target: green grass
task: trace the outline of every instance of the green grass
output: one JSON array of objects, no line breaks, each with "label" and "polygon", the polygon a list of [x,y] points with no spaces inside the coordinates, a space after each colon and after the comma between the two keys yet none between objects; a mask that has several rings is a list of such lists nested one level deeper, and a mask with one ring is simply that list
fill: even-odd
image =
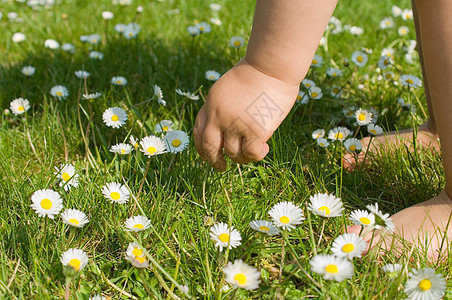
[{"label": "green grass", "polygon": [[[205,70],[214,70],[224,73],[244,54],[244,48],[236,51],[227,45],[233,35],[249,38],[254,6],[253,1],[219,1],[223,9],[216,14],[210,10],[208,1],[145,1],[124,7],[110,5],[112,1],[78,1],[72,0],[36,12],[18,2],[1,2],[0,10],[4,15],[0,23],[0,104],[4,110],[14,98],[23,97],[30,100],[31,108],[26,115],[19,117],[2,114],[0,136],[0,299],[60,299],[64,297],[66,280],[59,258],[67,248],[82,248],[90,258],[88,265],[70,284],[71,299],[85,299],[100,293],[113,299],[159,299],[184,296],[175,285],[188,285],[190,297],[236,299],[260,298],[381,299],[404,299],[403,284],[410,268],[432,266],[448,280],[451,276],[452,259],[440,264],[430,264],[419,250],[396,258],[392,253],[378,259],[374,253],[354,262],[355,276],[341,283],[326,281],[310,271],[309,261],[315,253],[329,253],[332,241],[350,223],[346,217],[327,220],[321,236],[322,219],[307,212],[308,197],[318,192],[329,192],[341,197],[348,212],[377,201],[385,212],[392,213],[436,195],[445,184],[440,156],[424,150],[411,155],[404,148],[388,155],[375,157],[370,168],[348,173],[340,167],[341,148],[320,149],[311,138],[312,131],[318,128],[328,129],[340,125],[356,130],[353,121],[342,114],[342,109],[350,106],[377,109],[380,113],[378,124],[388,130],[408,127],[424,121],[425,98],[421,89],[413,91],[376,79],[379,74],[375,69],[381,50],[397,39],[394,74],[414,74],[420,77],[419,63],[409,64],[404,61],[402,43],[415,37],[413,24],[395,17],[396,27],[390,30],[378,30],[379,21],[390,14],[393,3],[403,8],[409,8],[409,1],[340,1],[335,14],[343,23],[363,27],[364,35],[354,36],[346,32],[329,36],[328,52],[320,46],[318,52],[326,61],[321,68],[310,71],[307,76],[324,89],[324,99],[296,106],[269,142],[271,151],[264,161],[243,166],[231,165],[225,173],[217,173],[199,158],[192,141],[186,151],[178,154],[166,154],[148,159],[138,152],[124,158],[109,153],[111,145],[125,141],[128,136],[143,137],[154,133],[154,127],[160,120],[169,119],[191,135],[195,118],[212,84],[204,79]],[[262,236],[249,227],[249,222],[256,219],[269,219],[268,212],[279,201],[291,201],[302,207],[307,220],[288,234],[281,265],[283,238]],[[39,218],[30,207],[32,192],[45,188],[55,189],[63,196],[65,208],[78,208],[88,215],[90,222],[84,228],[70,228],[57,216],[54,220]],[[261,285],[257,291],[233,290],[220,294],[224,264],[239,258],[261,271]],[[215,222],[227,222],[242,233],[242,246],[220,254],[209,237],[209,228]],[[131,266],[124,256],[128,243],[139,239],[155,263],[141,272]],[[113,205],[107,202],[101,192],[102,185],[113,180],[126,184],[134,197],[125,205]],[[59,185],[53,170],[67,160],[74,164],[80,176],[80,185],[66,193]],[[129,120],[121,129],[107,128],[102,121],[102,112],[110,106],[120,106],[128,112]],[[333,99],[327,92],[333,82],[323,73],[333,61],[343,69],[345,75],[336,82],[345,90],[341,99]],[[144,213],[154,226],[140,235],[126,233],[122,227],[126,218]],[[222,26],[212,25],[212,32],[192,38],[185,29],[196,20],[207,21],[216,15],[222,20]],[[80,42],[80,34],[100,33],[103,42],[93,48],[104,53],[102,62],[88,59],[89,46]],[[363,46],[373,50],[366,68],[356,70],[352,62],[347,68],[342,63]],[[138,38],[127,41],[116,34],[113,27],[117,23],[128,23],[134,21],[142,26]],[[84,83],[72,74],[81,68],[90,71],[87,86],[89,93],[101,91],[104,95],[91,103],[78,98],[84,91]],[[76,45],[75,55],[44,48],[44,41],[47,37]],[[399,278],[389,279],[380,267],[386,262],[398,262],[408,266]],[[49,89],[56,84],[65,85],[71,93],[67,100],[59,101],[50,96]],[[418,109],[414,116],[397,104],[398,96],[410,99]],[[153,83],[161,86],[168,104],[162,108],[153,97]],[[182,98],[174,92],[175,88],[198,93],[203,98],[197,102]],[[110,78],[117,75],[125,76],[130,81],[126,87],[111,86]],[[411,29],[408,38],[399,39],[396,28],[405,23]],[[103,10],[110,10],[116,15],[106,28],[100,15]],[[24,65],[36,66],[36,74],[27,79],[20,71]],[[24,32],[28,39],[19,45],[11,41],[12,33]],[[23,22],[8,22],[6,12],[17,11]],[[318,286],[301,271],[300,266],[307,270]],[[136,7],[143,4],[143,14],[135,15]],[[452,298],[450,282],[445,298]],[[180,9],[180,14],[168,14],[174,8]],[[360,130],[359,137],[367,135],[366,130]]]}]

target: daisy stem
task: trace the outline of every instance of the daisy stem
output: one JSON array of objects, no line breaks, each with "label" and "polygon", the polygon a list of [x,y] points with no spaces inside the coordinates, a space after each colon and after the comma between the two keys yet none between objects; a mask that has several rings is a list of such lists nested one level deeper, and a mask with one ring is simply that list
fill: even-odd
[{"label": "daisy stem", "polygon": [[43,249],[45,249],[46,242],[47,238],[47,233],[48,221],[48,217],[45,217],[44,230],[43,240],[42,241]]},{"label": "daisy stem", "polygon": [[363,227],[362,225],[360,231],[358,235],[361,236],[362,233],[364,229],[364,225]]},{"label": "daisy stem", "polygon": [[353,136],[353,138],[357,138],[356,137],[358,134],[360,130],[361,126],[362,125],[358,125],[358,126]]},{"label": "daisy stem", "polygon": [[285,247],[286,233],[284,230],[282,233],[283,238],[282,242],[281,259],[279,275],[279,278],[277,291],[278,299],[282,299],[283,298],[281,294],[280,293],[280,288],[282,281],[282,274],[284,263],[285,251]]},{"label": "daisy stem", "polygon": [[321,247],[320,246],[320,243],[322,239],[323,234],[325,226],[325,218],[322,218],[322,224],[320,232],[318,236],[319,236],[318,242],[317,244],[317,248]]},{"label": "daisy stem", "polygon": [[[150,289],[147,281],[143,273],[143,269],[138,269],[138,272],[142,280],[143,284],[143,285],[145,289],[148,294],[148,295],[152,295],[155,293],[152,293]],[[153,272],[154,270],[154,274],[156,273],[154,269]]]},{"label": "daisy stem", "polygon": [[70,288],[71,278],[68,276],[66,276],[65,291],[65,300],[69,300],[70,294]]},{"label": "daisy stem", "polygon": [[365,155],[363,160],[361,166],[364,166],[365,164],[366,159],[368,155],[370,146],[373,138],[374,137],[373,134],[370,138],[369,142],[367,146]]},{"label": "daisy stem", "polygon": [[145,172],[143,176],[143,178],[140,184],[139,190],[136,197],[138,200],[141,193],[144,183],[145,180],[148,172],[149,170],[151,160],[149,158],[147,164],[145,171]]},{"label": "daisy stem", "polygon": [[311,214],[309,213],[308,212],[307,218],[309,226],[309,231],[311,240],[311,244],[313,248],[313,251],[314,255],[317,255],[316,245],[314,236],[313,231],[311,218]]}]

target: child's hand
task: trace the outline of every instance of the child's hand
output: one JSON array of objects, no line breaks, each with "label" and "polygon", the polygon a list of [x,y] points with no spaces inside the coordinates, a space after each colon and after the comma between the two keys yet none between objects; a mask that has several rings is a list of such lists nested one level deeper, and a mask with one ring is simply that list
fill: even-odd
[{"label": "child's hand", "polygon": [[222,151],[236,163],[247,163],[262,160],[268,152],[269,148],[266,142],[288,114],[295,101],[299,89],[299,85],[292,85],[265,74],[256,69],[244,59],[222,76],[213,86],[209,92],[207,100],[197,115],[194,131],[194,139],[196,148],[201,157],[212,165],[215,169],[225,171],[227,164]]}]

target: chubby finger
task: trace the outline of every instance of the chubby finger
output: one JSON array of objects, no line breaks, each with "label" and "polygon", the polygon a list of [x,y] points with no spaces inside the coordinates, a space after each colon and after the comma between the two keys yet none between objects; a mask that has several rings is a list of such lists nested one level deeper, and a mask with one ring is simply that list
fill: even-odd
[{"label": "chubby finger", "polygon": [[242,164],[250,162],[243,156],[242,149],[242,143],[243,137],[241,136],[231,134],[225,131],[224,136],[224,145],[223,145],[225,153],[231,160],[237,163]]},{"label": "chubby finger", "polygon": [[251,140],[244,138],[242,141],[242,154],[244,158],[247,162],[255,161],[259,161],[263,159],[268,153],[269,152],[269,148],[268,144],[257,139],[253,139]]},{"label": "chubby finger", "polygon": [[203,106],[198,113],[196,118],[195,123],[193,130],[193,137],[195,145],[195,147],[199,155],[203,158],[202,147],[202,140],[207,117],[206,116],[204,106]]},{"label": "chubby finger", "polygon": [[223,136],[221,131],[216,127],[212,125],[206,124],[203,135],[202,140],[201,148],[202,156],[211,166],[218,170],[223,171],[226,169],[227,164],[222,152],[223,144]]}]

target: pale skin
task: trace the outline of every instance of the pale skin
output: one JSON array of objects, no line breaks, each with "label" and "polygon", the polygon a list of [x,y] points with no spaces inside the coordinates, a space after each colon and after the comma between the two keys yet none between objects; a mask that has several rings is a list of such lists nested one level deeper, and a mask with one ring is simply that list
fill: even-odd
[{"label": "pale skin", "polygon": [[[211,89],[206,102],[199,112],[195,122],[194,135],[195,145],[201,157],[219,171],[225,170],[227,166],[224,154],[234,162],[243,164],[263,159],[269,151],[267,141],[285,118],[294,104],[301,80],[305,77],[320,40],[336,5],[336,0],[257,0],[252,31],[245,58],[220,78]],[[418,238],[427,236],[429,241],[428,254],[435,259],[439,256],[439,250],[444,236],[452,240],[452,226],[447,227],[452,208],[452,123],[449,118],[452,114],[452,33],[452,18],[448,15],[452,8],[452,3],[448,0],[413,0],[413,7],[423,76],[430,117],[428,122],[419,128],[418,138],[424,146],[439,149],[438,137],[440,138],[443,163],[446,176],[446,186],[443,192],[434,198],[405,209],[391,217],[396,226],[396,234],[399,238],[419,246]],[[369,149],[376,153],[383,144],[396,146],[401,144],[400,134],[390,133],[373,140],[374,145]],[[377,231],[373,241],[387,250],[394,251],[401,248],[400,243],[396,243],[391,247],[380,240],[381,236]],[[268,98],[277,104],[278,110],[265,110],[269,103]],[[412,140],[412,131],[408,130],[402,134],[405,139]],[[361,226],[350,226],[347,231],[359,233]],[[347,166],[353,168],[353,161],[348,157],[344,157]],[[257,107],[260,114],[260,119],[252,111]],[[269,97],[262,101],[262,92]],[[372,235],[366,235],[364,239],[369,240]],[[389,236],[382,238],[388,243]]]}]

